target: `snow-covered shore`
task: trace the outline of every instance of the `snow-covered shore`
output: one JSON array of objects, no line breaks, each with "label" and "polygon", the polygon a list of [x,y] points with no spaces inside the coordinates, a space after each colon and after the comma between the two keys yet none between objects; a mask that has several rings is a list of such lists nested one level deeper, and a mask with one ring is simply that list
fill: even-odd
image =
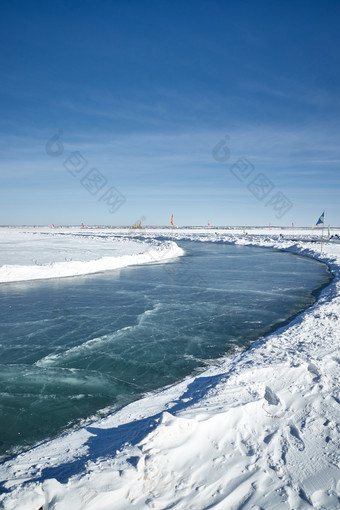
[{"label": "snow-covered shore", "polygon": [[185,253],[175,244],[170,241],[161,243],[154,241],[150,244],[144,242],[118,237],[108,237],[105,231],[100,234],[96,232],[85,234],[85,232],[78,229],[67,230],[62,232],[43,229],[36,231],[26,231],[22,229],[16,229],[0,228],[0,283],[76,276],[96,273],[136,265],[159,262],[170,260]]},{"label": "snow-covered shore", "polygon": [[8,492],[0,496],[0,502],[6,510],[70,509],[76,510],[175,509],[181,510],[226,509],[340,509],[340,354],[339,350],[340,336],[339,316],[340,308],[340,243],[325,243],[321,254],[320,245],[313,240],[320,232],[259,230],[244,235],[243,231],[202,230],[144,231],[132,234],[151,238],[166,234],[175,241],[182,238],[198,239],[202,241],[223,241],[273,247],[316,258],[328,264],[335,277],[329,286],[322,291],[316,303],[287,326],[257,342],[247,351],[230,358],[204,373],[132,404],[104,420],[40,446],[0,465],[0,480]]}]

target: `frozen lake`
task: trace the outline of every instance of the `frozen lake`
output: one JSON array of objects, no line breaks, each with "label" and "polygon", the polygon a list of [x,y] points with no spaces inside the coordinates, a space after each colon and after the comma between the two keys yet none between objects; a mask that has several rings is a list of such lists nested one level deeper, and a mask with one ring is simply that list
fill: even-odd
[{"label": "frozen lake", "polygon": [[68,278],[0,284],[0,317],[1,323],[0,346],[0,453],[3,458],[123,406],[147,393],[176,382],[187,376],[201,371],[221,358],[246,348],[255,340],[278,327],[314,302],[316,291],[329,282],[330,276],[327,266],[314,260],[274,250],[225,244],[177,241],[187,254],[166,264],[152,264],[125,268],[98,274]]}]

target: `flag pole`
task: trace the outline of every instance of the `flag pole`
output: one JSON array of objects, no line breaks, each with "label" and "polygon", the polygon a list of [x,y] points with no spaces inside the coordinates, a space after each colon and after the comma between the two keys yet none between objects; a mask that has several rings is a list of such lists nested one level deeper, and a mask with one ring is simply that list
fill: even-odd
[{"label": "flag pole", "polygon": [[325,219],[323,218],[322,230],[321,245],[321,254],[323,250],[323,245],[324,229],[324,223]]}]

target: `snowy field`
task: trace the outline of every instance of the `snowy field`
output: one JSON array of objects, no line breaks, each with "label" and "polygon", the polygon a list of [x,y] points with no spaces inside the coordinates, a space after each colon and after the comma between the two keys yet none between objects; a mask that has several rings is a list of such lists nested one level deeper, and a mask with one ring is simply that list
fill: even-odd
[{"label": "snowy field", "polygon": [[73,276],[95,273],[135,265],[167,260],[183,254],[182,250],[176,245],[169,243],[160,243],[156,241],[149,243],[118,237],[114,238],[107,238],[107,231],[90,231],[86,232],[78,229],[53,230],[49,229],[16,229],[0,228],[0,283],[9,282]]},{"label": "snowy field", "polygon": [[[202,374],[133,403],[105,419],[24,453],[0,465],[0,479],[5,490],[0,499],[3,509],[30,510],[99,510],[156,509],[201,510],[212,508],[219,510],[242,509],[340,509],[340,330],[339,323],[340,301],[340,243],[325,242],[321,253],[320,242],[315,242],[321,231],[276,229],[250,230],[203,230],[97,231],[84,242],[77,237],[78,229],[61,231],[72,234],[66,244],[59,231],[53,233],[50,251],[35,253],[33,235],[44,245],[43,237],[50,234],[21,233],[24,229],[1,229],[0,241],[20,245],[27,258],[17,261],[15,249],[12,260],[1,260],[0,281],[53,277],[80,274],[127,265],[125,256],[132,264],[168,260],[181,254],[175,239],[192,239],[204,241],[224,241],[283,249],[324,261],[329,265],[335,277],[329,286],[322,291],[316,303],[287,326],[257,342],[247,351],[226,360]],[[163,243],[153,238],[164,235],[171,239]],[[95,238],[108,232],[117,238]],[[56,250],[54,244],[60,240],[60,247]],[[115,266],[115,255],[121,265]],[[58,258],[49,258],[53,252]]]}]

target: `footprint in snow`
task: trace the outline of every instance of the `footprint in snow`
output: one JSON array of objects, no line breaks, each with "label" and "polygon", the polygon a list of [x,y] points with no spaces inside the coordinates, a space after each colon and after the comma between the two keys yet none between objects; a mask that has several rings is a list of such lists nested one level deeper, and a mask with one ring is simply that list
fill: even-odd
[{"label": "footprint in snow", "polygon": [[315,382],[319,380],[320,378],[320,374],[315,364],[313,363],[309,363],[307,369],[309,372],[313,377],[313,382]]},{"label": "footprint in snow", "polygon": [[288,430],[287,437],[288,440],[291,445],[296,448],[300,451],[304,451],[305,447],[304,443],[300,436],[298,428],[294,425],[290,425]]},{"label": "footprint in snow", "polygon": [[265,389],[265,393],[264,397],[266,401],[267,401],[269,405],[276,406],[280,404],[280,401],[276,394],[267,386]]},{"label": "footprint in snow", "polygon": [[284,414],[284,410],[281,402],[277,395],[274,393],[272,389],[267,386],[266,385],[264,397],[265,401],[262,406],[267,415],[274,418],[281,418]]}]

